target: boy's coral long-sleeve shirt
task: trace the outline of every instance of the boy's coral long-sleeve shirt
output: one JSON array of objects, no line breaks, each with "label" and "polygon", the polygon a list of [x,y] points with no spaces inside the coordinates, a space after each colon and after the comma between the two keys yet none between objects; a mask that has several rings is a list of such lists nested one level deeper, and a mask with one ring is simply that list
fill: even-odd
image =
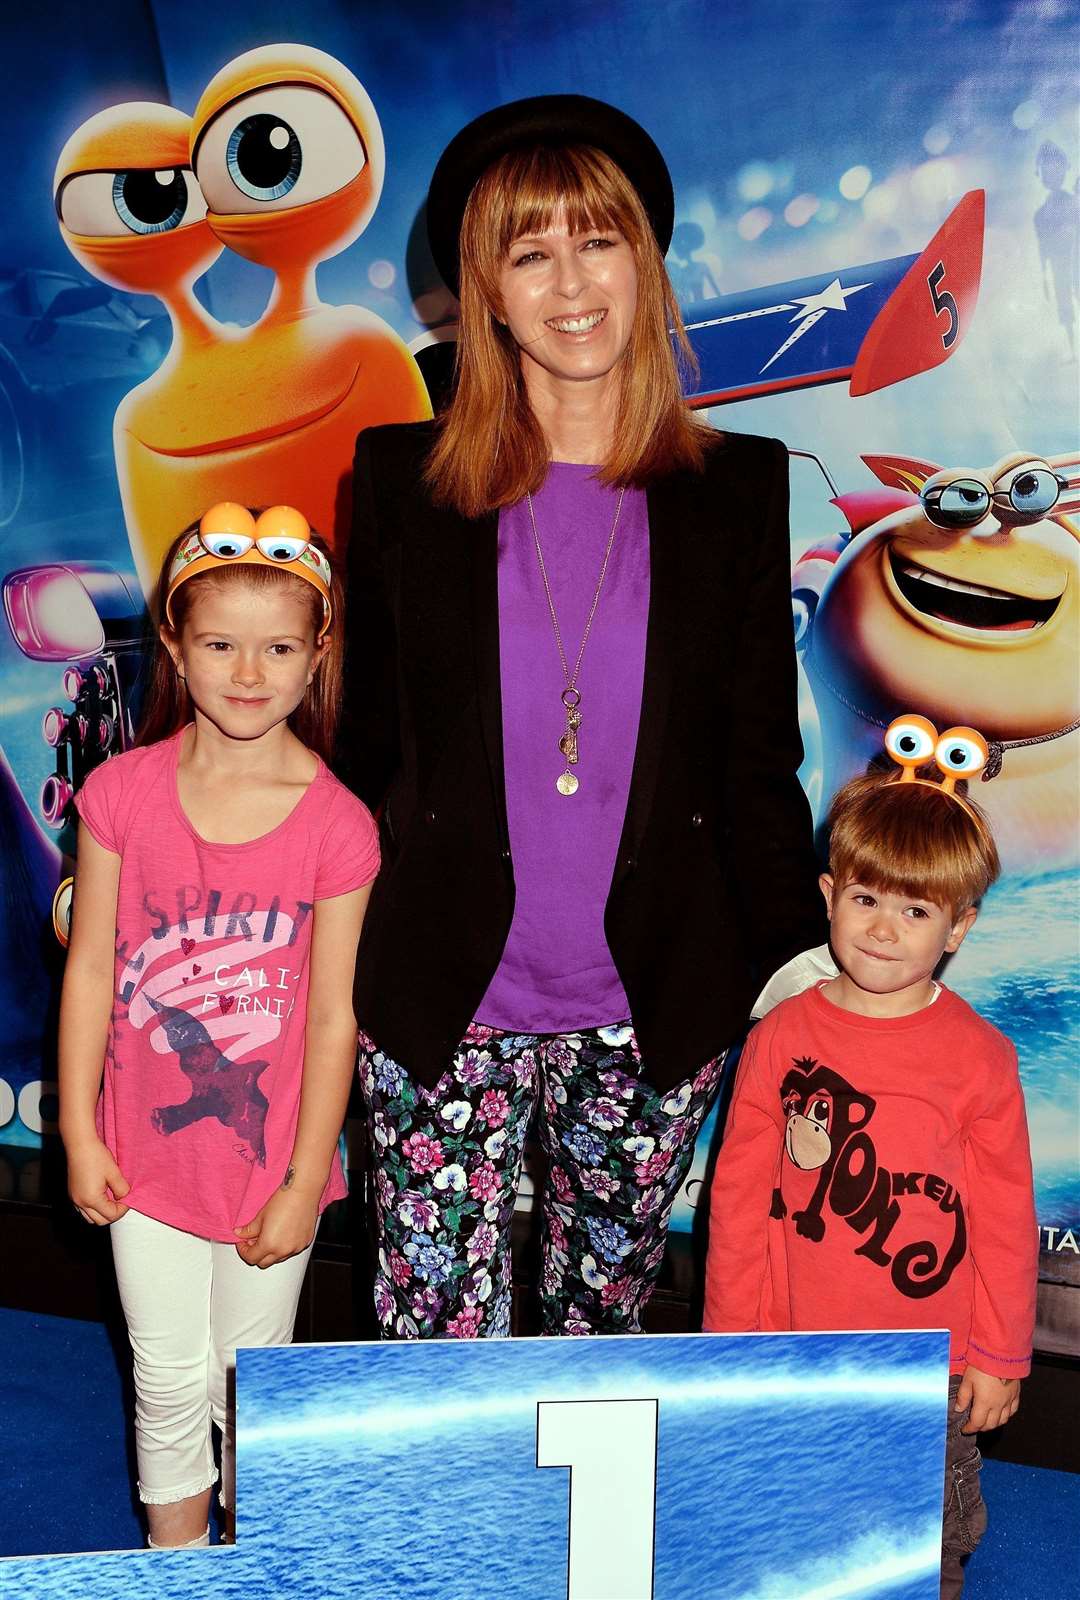
[{"label": "boy's coral long-sleeve shirt", "polygon": [[949,1328],[954,1373],[971,1364],[992,1375],[1020,1378],[1029,1371],[1035,1305],[1037,1241],[1028,1135],[1014,1047],[957,995],[943,987],[934,1003],[905,1017],[873,1018],[840,1009],[816,987],[781,1003],[754,1029],[744,1050],[711,1194],[704,1327],[713,1331]]}]

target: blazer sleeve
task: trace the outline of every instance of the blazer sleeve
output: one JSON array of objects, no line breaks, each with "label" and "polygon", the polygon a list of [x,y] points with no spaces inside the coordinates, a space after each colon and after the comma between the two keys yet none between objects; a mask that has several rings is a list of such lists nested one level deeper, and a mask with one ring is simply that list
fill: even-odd
[{"label": "blazer sleeve", "polygon": [[804,756],[798,721],[798,682],[791,609],[788,456],[779,440],[767,440],[768,460],[763,474],[765,511],[748,543],[751,553],[742,595],[726,801],[737,890],[752,963],[761,982],[797,953],[824,944],[829,931],[819,886],[810,809],[797,775]]},{"label": "blazer sleeve", "polygon": [[396,632],[380,544],[375,492],[372,430],[366,430],[358,436],[354,466],[354,514],[346,565],[345,647],[342,709],[334,765],[338,777],[374,811],[380,806],[400,759],[397,684]]}]

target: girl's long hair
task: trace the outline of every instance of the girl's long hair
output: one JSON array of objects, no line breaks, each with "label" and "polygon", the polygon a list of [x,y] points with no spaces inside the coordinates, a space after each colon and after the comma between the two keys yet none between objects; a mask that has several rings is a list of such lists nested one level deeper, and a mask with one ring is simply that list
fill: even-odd
[{"label": "girl's long hair", "polygon": [[499,277],[514,238],[547,230],[561,212],[572,234],[595,228],[616,228],[631,245],[637,272],[637,308],[622,366],[611,453],[598,474],[603,483],[640,487],[677,468],[700,470],[715,432],[686,408],[679,374],[697,369],[661,255],[639,195],[621,169],[604,153],[590,146],[535,147],[505,154],[483,173],[470,194],[460,231],[461,310],[454,391],[426,467],[426,478],[436,501],[471,517],[517,501],[541,486],[549,464],[548,442],[527,398],[518,345],[502,322]]},{"label": "girl's long hair", "polygon": [[[221,564],[184,582],[175,592],[172,605],[173,628],[166,621],[165,604],[170,566],[180,543],[199,526],[196,522],[177,536],[166,555],[155,593],[151,616],[175,638],[179,638],[198,592],[210,587],[220,588],[241,582],[255,590],[283,587],[309,607],[313,632],[317,635],[324,616],[322,596],[314,586],[296,575],[267,566]],[[288,718],[288,725],[302,743],[329,764],[333,753],[342,695],[344,593],[336,563],[331,561],[331,625],[326,637],[327,645],[304,697]],[[190,695],[160,637],[155,637],[141,720],[134,743],[141,747],[171,736],[193,719],[194,711]],[[325,543],[313,532],[310,542],[330,557]],[[250,508],[256,518],[262,508]]]}]

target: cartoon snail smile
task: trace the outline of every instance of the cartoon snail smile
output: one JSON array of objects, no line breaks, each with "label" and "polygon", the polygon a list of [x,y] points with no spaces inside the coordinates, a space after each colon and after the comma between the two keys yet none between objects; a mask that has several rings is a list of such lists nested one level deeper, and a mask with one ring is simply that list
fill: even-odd
[{"label": "cartoon snail smile", "polygon": [[803,660],[821,722],[826,797],[867,764],[880,746],[881,730],[909,704],[920,704],[936,722],[977,726],[990,741],[991,758],[977,796],[992,816],[1004,859],[1011,868],[1066,866],[1076,859],[1075,770],[1080,709],[1080,533],[1071,514],[1080,508],[1075,455],[1049,459],[1014,451],[988,470],[949,468],[900,457],[864,456],[886,491],[837,497],[853,531],[840,553],[821,547],[807,552],[795,569],[792,588],[808,611]]}]

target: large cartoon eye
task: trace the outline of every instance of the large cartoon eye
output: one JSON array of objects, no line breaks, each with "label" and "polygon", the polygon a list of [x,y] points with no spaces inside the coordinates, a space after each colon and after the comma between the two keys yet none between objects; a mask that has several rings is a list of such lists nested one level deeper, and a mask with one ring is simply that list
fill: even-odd
[{"label": "large cartoon eye", "polygon": [[958,479],[944,484],[933,484],[920,490],[920,498],[926,518],[937,526],[947,528],[972,526],[983,520],[990,510],[991,498],[989,488],[977,479]]},{"label": "large cartoon eye", "polygon": [[889,727],[885,736],[885,748],[893,760],[906,767],[914,768],[928,760],[934,751],[938,739],[937,730],[929,720],[917,714],[909,714],[896,719]]},{"label": "large cartoon eye", "polygon": [[807,1109],[807,1115],[809,1119],[822,1126],[827,1125],[830,1111],[830,1102],[825,1099],[814,1099]]},{"label": "large cartoon eye", "polygon": [[1051,511],[1067,484],[1043,461],[1033,460],[1016,466],[996,481],[993,499],[1008,521],[1032,522],[1040,520]]},{"label": "large cartoon eye", "polygon": [[223,214],[295,207],[324,197],[351,182],[364,167],[367,155],[354,123],[331,96],[313,87],[275,85],[246,95],[229,105],[208,125],[195,151],[195,171],[210,210]]},{"label": "large cartoon eye", "polygon": [[212,555],[225,559],[232,559],[242,556],[251,548],[254,541],[251,537],[231,532],[204,533],[202,535],[202,542]]},{"label": "large cartoon eye", "polygon": [[261,537],[256,541],[257,547],[268,559],[279,562],[289,562],[297,560],[307,546],[307,540],[279,534]]},{"label": "large cartoon eye", "polygon": [[934,752],[934,758],[939,768],[945,773],[970,778],[980,772],[986,764],[989,753],[987,743],[980,733],[970,727],[956,727],[946,731],[937,742]]},{"label": "large cartoon eye", "polygon": [[52,906],[52,921],[54,934],[60,944],[65,948],[69,945],[73,888],[73,877],[69,876],[61,881],[54,895]]},{"label": "large cartoon eye", "polygon": [[131,169],[78,174],[63,182],[57,202],[60,219],[69,232],[80,236],[101,237],[165,233],[199,221],[206,215],[206,203],[188,166],[157,169]]}]

